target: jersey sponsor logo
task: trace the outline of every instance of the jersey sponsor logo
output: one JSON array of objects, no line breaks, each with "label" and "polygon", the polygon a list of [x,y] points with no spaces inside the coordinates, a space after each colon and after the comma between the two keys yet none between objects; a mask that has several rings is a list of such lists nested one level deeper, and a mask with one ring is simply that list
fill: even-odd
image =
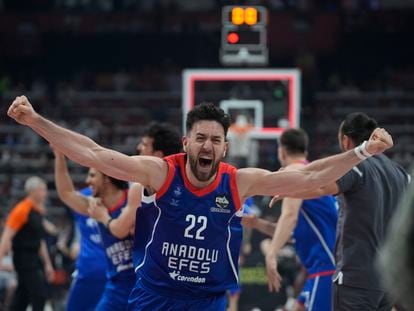
[{"label": "jersey sponsor logo", "polygon": [[210,211],[212,212],[219,213],[230,213],[231,211],[229,207],[229,201],[224,193],[220,195],[216,196],[215,201],[216,206],[214,207],[210,207]]},{"label": "jersey sponsor logo", "polygon": [[218,262],[218,257],[219,251],[216,249],[211,249],[166,242],[164,242],[162,246],[161,253],[163,256],[167,257],[167,262],[168,268],[174,271],[179,271],[186,270],[193,273],[205,274],[209,273],[211,269],[211,264]]},{"label": "jersey sponsor logo", "polygon": [[215,201],[217,207],[222,208],[228,208],[229,204],[229,200],[227,198],[225,194],[220,195],[216,196]]},{"label": "jersey sponsor logo", "polygon": [[180,271],[174,271],[169,273],[170,278],[174,280],[175,281],[185,282],[198,283],[204,283],[206,282],[206,278],[197,276],[196,277],[192,277],[184,276],[180,274]]},{"label": "jersey sponsor logo", "polygon": [[116,268],[116,269],[118,273],[129,269],[133,269],[133,264],[132,262],[127,264],[122,265],[118,265]]},{"label": "jersey sponsor logo", "polygon": [[229,213],[231,212],[230,209],[224,208],[214,207],[210,207],[210,211],[212,212],[219,213]]}]

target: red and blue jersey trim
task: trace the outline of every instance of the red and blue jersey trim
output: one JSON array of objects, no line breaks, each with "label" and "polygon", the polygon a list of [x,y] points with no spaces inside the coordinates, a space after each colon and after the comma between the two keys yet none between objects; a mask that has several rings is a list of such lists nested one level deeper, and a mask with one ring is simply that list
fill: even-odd
[{"label": "red and blue jersey trim", "polygon": [[177,169],[179,169],[183,178],[185,187],[192,193],[197,196],[200,197],[204,196],[214,191],[219,185],[221,181],[223,173],[230,175],[230,186],[234,204],[237,211],[240,210],[241,206],[240,198],[236,180],[236,176],[237,170],[235,167],[223,162],[220,163],[216,176],[212,183],[206,187],[202,188],[198,188],[191,184],[189,180],[185,171],[186,159],[186,153],[180,153],[178,154],[172,155],[164,158],[168,166],[168,171],[166,180],[159,190],[158,189],[156,199],[161,198],[167,191],[173,180]]}]

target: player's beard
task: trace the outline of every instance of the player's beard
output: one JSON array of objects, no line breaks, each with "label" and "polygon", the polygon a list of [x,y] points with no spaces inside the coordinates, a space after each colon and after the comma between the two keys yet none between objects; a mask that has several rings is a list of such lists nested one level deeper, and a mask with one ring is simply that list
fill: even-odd
[{"label": "player's beard", "polygon": [[189,153],[187,155],[190,163],[190,167],[194,175],[199,181],[204,182],[209,180],[217,173],[218,169],[221,159],[215,160],[215,157],[213,157],[210,171],[208,173],[202,172],[200,172],[198,168],[199,164],[199,156],[197,157],[194,156]]}]

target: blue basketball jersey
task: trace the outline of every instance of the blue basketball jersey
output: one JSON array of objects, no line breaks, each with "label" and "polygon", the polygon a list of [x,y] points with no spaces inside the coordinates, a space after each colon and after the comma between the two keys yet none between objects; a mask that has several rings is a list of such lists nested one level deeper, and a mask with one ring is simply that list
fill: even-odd
[{"label": "blue basketball jersey", "polygon": [[[110,233],[106,226],[100,223],[99,224],[99,228],[104,248],[106,253],[107,267],[107,276],[109,279],[118,278],[135,278],[135,274],[133,270],[132,253],[133,240],[131,236],[129,236],[123,239],[119,239]],[[127,203],[127,191],[124,191],[122,199],[113,207],[108,210],[112,218],[117,218],[121,213],[122,209]]]},{"label": "blue basketball jersey", "polygon": [[325,271],[335,270],[334,248],[336,233],[336,227],[338,216],[336,200],[333,196],[324,196],[316,199],[304,200],[300,210],[296,227],[293,234],[295,241],[295,247],[298,255],[302,263],[307,270],[309,274],[312,274]]},{"label": "blue basketball jersey", "polygon": [[[92,218],[73,212],[74,217],[80,236],[80,247],[79,254],[76,261],[76,270],[75,274],[77,278],[85,278],[102,280],[106,279],[106,256],[103,248],[98,226],[98,223]],[[92,192],[90,188],[85,188],[80,191],[80,193],[86,196],[91,196]]]},{"label": "blue basketball jersey", "polygon": [[166,182],[153,198],[152,203],[144,201],[141,207],[137,209],[135,231],[134,262],[138,276],[144,286],[162,295],[179,298],[202,298],[224,293],[227,289],[235,286],[238,282],[238,259],[242,237],[241,216],[239,211],[241,206],[236,185],[236,168],[225,163],[220,163],[216,178],[208,187],[201,189],[195,188],[189,181],[185,173],[185,154],[177,154],[165,158],[169,168]]}]

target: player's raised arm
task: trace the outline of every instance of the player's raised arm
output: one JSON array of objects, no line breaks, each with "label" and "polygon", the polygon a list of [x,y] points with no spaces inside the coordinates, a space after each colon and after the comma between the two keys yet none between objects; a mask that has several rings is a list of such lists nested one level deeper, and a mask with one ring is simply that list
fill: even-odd
[{"label": "player's raised arm", "polygon": [[105,174],[118,179],[138,182],[146,186],[150,186],[156,190],[160,188],[167,176],[167,164],[161,159],[153,157],[130,157],[116,151],[102,147],[89,138],[59,126],[38,114],[25,96],[18,96],[13,102],[8,110],[8,115],[19,123],[28,126],[52,144],[69,158],[83,166],[95,168]]},{"label": "player's raised arm", "polygon": [[66,161],[65,156],[54,147],[52,146],[55,157],[54,171],[55,177],[55,183],[57,192],[60,199],[63,202],[72,209],[81,214],[87,215],[88,202],[88,198],[86,197],[76,190],[68,170]]},{"label": "player's raised arm", "polygon": [[382,153],[393,146],[392,138],[383,128],[377,128],[372,134],[369,140],[360,146],[346,152],[315,161],[308,165],[300,169],[271,172],[264,170],[252,168],[240,169],[237,174],[237,182],[240,196],[244,198],[255,195],[270,195],[281,194],[288,196],[299,191],[305,191],[322,187],[337,180],[348,172],[353,167],[369,156]]}]

